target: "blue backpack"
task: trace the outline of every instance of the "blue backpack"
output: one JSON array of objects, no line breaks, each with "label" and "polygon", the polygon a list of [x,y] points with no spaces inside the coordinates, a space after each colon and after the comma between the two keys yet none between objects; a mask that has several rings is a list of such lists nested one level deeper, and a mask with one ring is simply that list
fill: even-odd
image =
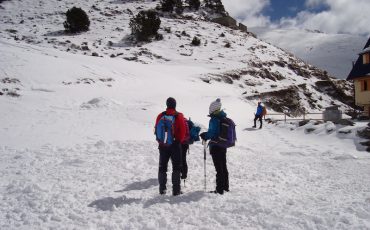
[{"label": "blue backpack", "polygon": [[156,139],[160,145],[166,146],[170,146],[174,141],[175,125],[175,121],[177,116],[177,112],[175,115],[168,115],[164,112],[163,111],[162,115],[155,128]]},{"label": "blue backpack", "polygon": [[188,120],[186,120],[187,132],[186,131],[187,135],[186,140],[189,145],[194,143],[195,142],[200,140],[199,135],[199,133],[201,129],[198,125],[197,127],[190,119]]},{"label": "blue backpack", "polygon": [[212,140],[210,141],[221,147],[226,148],[232,147],[235,146],[235,143],[237,139],[236,136],[235,126],[236,126],[232,119],[225,117],[221,119],[220,120],[220,131],[219,136],[214,140]]}]

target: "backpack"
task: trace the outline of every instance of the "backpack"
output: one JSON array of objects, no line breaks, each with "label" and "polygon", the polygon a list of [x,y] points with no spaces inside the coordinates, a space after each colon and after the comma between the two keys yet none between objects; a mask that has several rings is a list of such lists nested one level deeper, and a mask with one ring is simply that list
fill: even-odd
[{"label": "backpack", "polygon": [[190,120],[185,120],[186,128],[186,142],[190,145],[194,143],[195,142],[200,140],[199,137],[199,133],[201,128],[198,126],[194,125],[194,123],[189,119]]},{"label": "backpack", "polygon": [[175,121],[177,117],[177,113],[174,115],[168,115],[167,116],[165,112],[163,112],[161,117],[158,122],[155,128],[155,131],[156,139],[160,145],[169,146],[174,142],[175,125]]},{"label": "backpack", "polygon": [[225,117],[220,119],[220,131],[219,136],[215,139],[217,140],[212,140],[210,141],[221,147],[226,148],[232,147],[235,146],[235,143],[237,139],[236,136],[235,126],[236,126],[232,119]]},{"label": "backpack", "polygon": [[267,113],[266,107],[264,105],[263,108],[262,114],[264,117]]}]

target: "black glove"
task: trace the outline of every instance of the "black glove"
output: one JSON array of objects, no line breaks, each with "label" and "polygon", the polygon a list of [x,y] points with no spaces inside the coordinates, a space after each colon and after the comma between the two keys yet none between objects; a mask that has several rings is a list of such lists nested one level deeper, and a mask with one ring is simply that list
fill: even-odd
[{"label": "black glove", "polygon": [[207,132],[203,132],[198,136],[200,136],[202,140],[206,140],[206,136]]}]

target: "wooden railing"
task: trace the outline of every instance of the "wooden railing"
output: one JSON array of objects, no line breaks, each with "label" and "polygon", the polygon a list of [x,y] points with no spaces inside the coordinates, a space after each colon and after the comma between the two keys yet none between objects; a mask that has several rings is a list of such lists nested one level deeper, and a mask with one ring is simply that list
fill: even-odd
[{"label": "wooden railing", "polygon": [[[323,120],[323,112],[319,112],[321,113],[305,113],[300,116],[296,117],[290,117],[289,114],[285,113],[275,113],[267,114],[265,117],[266,119],[269,118],[273,120],[283,121],[296,120]],[[276,119],[272,117],[274,117],[279,117]]]}]

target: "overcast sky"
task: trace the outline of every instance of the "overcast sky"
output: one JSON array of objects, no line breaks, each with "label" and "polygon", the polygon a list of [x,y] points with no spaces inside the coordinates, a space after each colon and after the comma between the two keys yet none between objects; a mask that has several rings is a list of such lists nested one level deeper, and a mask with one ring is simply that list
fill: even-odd
[{"label": "overcast sky", "polygon": [[290,27],[307,29],[318,30],[328,33],[345,33],[365,35],[370,35],[370,0],[223,0],[223,4],[230,15],[236,18],[250,27],[261,26],[284,27]]}]

